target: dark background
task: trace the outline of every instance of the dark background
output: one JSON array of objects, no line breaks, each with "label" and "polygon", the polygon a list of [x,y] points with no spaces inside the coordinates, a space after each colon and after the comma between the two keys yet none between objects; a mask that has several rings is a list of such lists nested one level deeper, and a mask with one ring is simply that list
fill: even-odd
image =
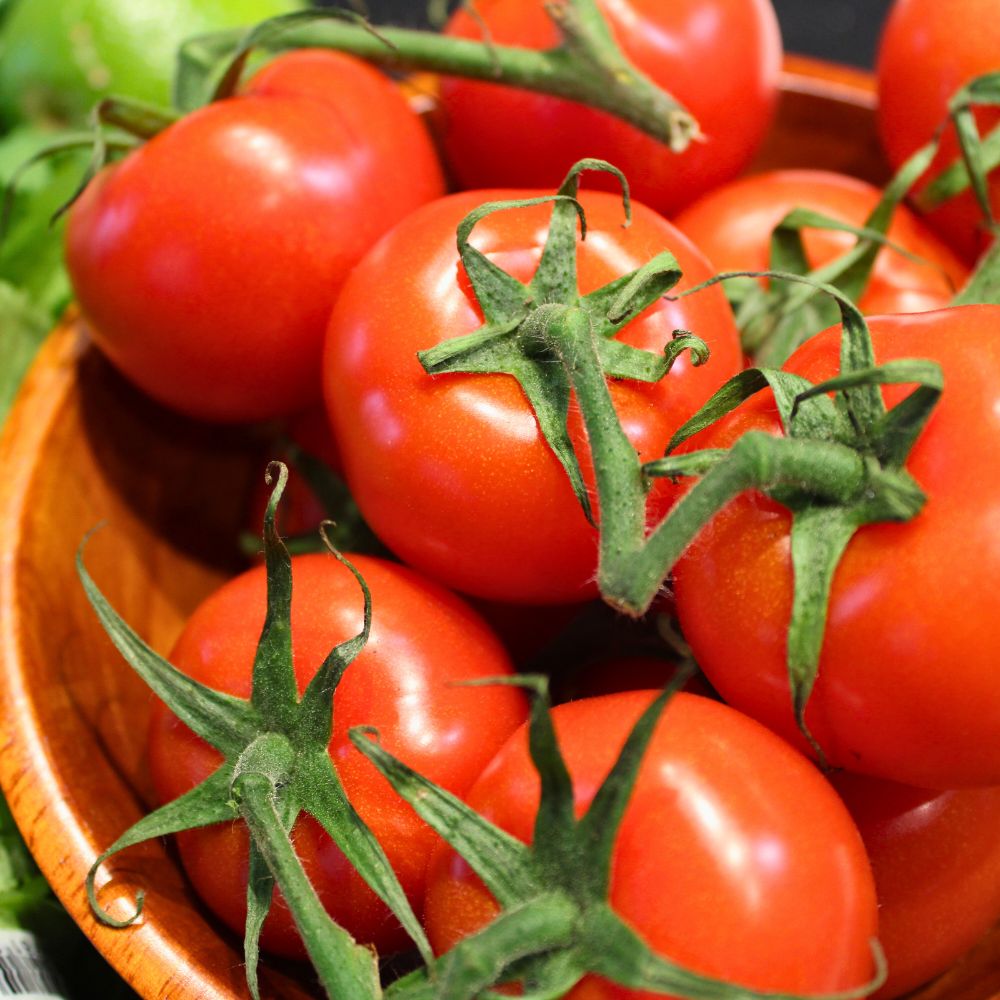
[{"label": "dark background", "polygon": [[[872,67],[879,28],[890,5],[890,0],[772,0],[781,24],[786,50],[866,67]],[[368,0],[367,7],[375,22],[415,25],[425,24],[426,3],[422,0]],[[667,4],[673,0],[659,0]]]}]

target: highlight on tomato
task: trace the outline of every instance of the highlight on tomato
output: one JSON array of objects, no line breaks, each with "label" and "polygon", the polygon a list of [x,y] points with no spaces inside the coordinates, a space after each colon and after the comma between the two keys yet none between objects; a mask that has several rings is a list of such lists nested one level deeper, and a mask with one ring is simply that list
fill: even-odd
[{"label": "highlight on tomato", "polygon": [[[995,683],[994,594],[1000,575],[1000,548],[995,519],[1000,490],[1000,306],[978,305],[869,320],[877,362],[919,357],[939,363],[945,389],[904,464],[927,498],[922,510],[910,521],[866,524],[852,537],[834,575],[815,684],[805,710],[805,722],[831,765],[920,787],[950,788],[1000,783],[1000,752],[993,736],[1000,724],[1000,687]],[[792,588],[789,508],[752,491],[730,502],[705,528],[675,568],[677,615],[697,662],[724,699],[803,747],[793,708],[786,655]],[[752,428],[780,435],[777,409],[770,393],[760,393],[697,439],[698,447],[726,447]],[[837,374],[841,332],[834,327],[803,345],[785,367],[815,383]],[[913,387],[893,384],[881,390],[887,405],[898,403]]]},{"label": "highlight on tomato", "polygon": [[[508,686],[469,687],[460,682],[511,675],[511,662],[491,630],[463,601],[409,569],[377,559],[360,556],[351,558],[370,588],[373,608],[370,639],[344,674],[334,696],[333,730],[329,751],[350,802],[378,839],[417,913],[424,894],[428,856],[437,837],[347,740],[347,730],[356,725],[376,725],[386,746],[453,793],[462,795],[498,748],[526,716],[524,694]],[[226,583],[196,609],[169,658],[185,674],[215,689],[241,697],[249,696],[254,658],[265,614],[266,571],[260,566]],[[360,631],[364,611],[353,573],[327,553],[294,557],[291,626],[295,675],[300,695],[332,648]],[[401,927],[311,815],[303,816],[292,831],[296,851],[328,912],[357,938],[388,955],[409,942]],[[241,931],[246,917],[247,829],[231,822],[177,834],[181,859],[197,891],[208,907],[234,929]],[[219,765],[221,757],[158,702],[153,712],[149,734],[149,760],[154,785],[161,801],[172,801],[207,778]],[[263,947],[287,955],[305,954],[290,913],[277,896],[261,933]]]},{"label": "highlight on tomato", "polygon": [[[698,121],[702,135],[681,154],[607,115],[561,99],[476,81],[444,78],[441,84],[441,130],[445,158],[459,185],[466,188],[556,186],[573,163],[584,157],[604,158],[624,169],[638,199],[668,216],[713,187],[738,175],[748,164],[768,129],[776,101],[781,59],[781,41],[777,18],[769,0],[617,0],[613,2],[597,3],[627,58],[681,103]],[[494,43],[542,49],[556,45],[560,37],[541,0],[478,0],[474,11],[459,9],[444,30],[451,36],[480,40],[486,31]]]},{"label": "highlight on tomato", "polygon": [[319,361],[326,321],[339,288],[351,267],[387,229],[416,207],[443,193],[442,174],[428,134],[392,80],[354,58],[326,51],[298,51],[280,57],[260,71],[237,97],[212,103],[180,119],[121,161],[102,170],[71,209],[66,238],[67,267],[84,320],[98,346],[127,377],[156,399],[190,416],[217,421],[247,421],[291,414],[320,399]]},{"label": "highlight on tomato", "polygon": [[[543,193],[491,190],[460,193],[432,203],[409,216],[369,253],[347,280],[329,322],[324,363],[326,400],[349,486],[364,516],[381,540],[405,562],[457,589],[498,601],[545,604],[575,602],[593,596],[598,537],[518,382],[507,374],[452,372],[430,376],[416,354],[478,329],[485,313],[455,247],[457,226],[484,202],[525,201]],[[710,348],[710,361],[698,368],[685,353],[659,382],[609,379],[611,397],[631,442],[646,460],[661,455],[673,432],[742,361],[737,332],[722,291],[713,289],[677,302],[660,298],[616,335],[615,341],[662,358],[677,329],[694,331]],[[621,196],[587,190],[578,196],[587,220],[587,235],[574,250],[580,293],[588,294],[671,249],[684,273],[679,288],[691,287],[710,276],[709,266],[687,239],[652,210],[634,203],[631,225],[625,228]],[[536,273],[550,229],[551,205],[545,203],[497,211],[477,219],[470,244],[512,278],[526,283]],[[591,497],[593,476],[579,410],[570,405],[567,429]],[[649,507],[654,519],[670,491],[654,489]]]},{"label": "highlight on tomato", "polygon": [[[877,915],[871,872],[857,830],[829,785],[806,760],[767,730],[725,705],[685,693],[674,694],[654,730],[615,841],[610,870],[610,907],[656,952],[692,970],[755,989],[809,994],[861,988],[870,979]],[[572,781],[573,809],[578,819],[589,806],[638,717],[654,700],[655,692],[645,691],[582,699],[552,709],[555,734]],[[467,804],[525,844],[532,842],[541,785],[529,754],[526,726],[511,737],[468,792]],[[439,955],[485,925],[497,912],[497,903],[462,858],[442,843],[432,861],[424,921],[432,944]],[[590,975],[568,994],[573,1000],[659,996],[663,994],[631,991]]]}]

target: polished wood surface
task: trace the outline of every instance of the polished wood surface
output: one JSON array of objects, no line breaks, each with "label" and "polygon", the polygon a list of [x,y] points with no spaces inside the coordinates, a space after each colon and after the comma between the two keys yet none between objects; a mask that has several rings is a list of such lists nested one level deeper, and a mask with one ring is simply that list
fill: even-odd
[{"label": "polished wood surface", "polygon": [[[135,927],[113,931],[94,920],[84,893],[84,876],[96,855],[141,815],[151,796],[142,756],[150,696],[113,649],[88,606],[74,570],[74,554],[87,531],[105,522],[86,548],[91,573],[121,613],[158,651],[166,652],[195,604],[239,564],[234,545],[251,479],[262,472],[254,441],[246,432],[211,428],[172,416],[131,389],[89,345],[84,329],[70,317],[43,347],[0,439],[0,749],[0,782],[31,849],[62,902],[116,969],[146,998],[225,1000],[246,995],[240,942],[203,911],[169,849],[158,843],[124,853],[100,873],[101,899],[117,916],[127,915],[139,888],[147,892],[145,913]],[[791,165],[847,169],[878,181],[886,172],[874,144],[872,83],[866,75],[793,57],[787,63],[779,121],[756,166]],[[1000,995],[1000,934],[994,934],[938,983],[919,994],[920,1000],[989,1000]],[[296,998],[313,995],[308,969],[293,967],[264,974],[264,995]]]}]

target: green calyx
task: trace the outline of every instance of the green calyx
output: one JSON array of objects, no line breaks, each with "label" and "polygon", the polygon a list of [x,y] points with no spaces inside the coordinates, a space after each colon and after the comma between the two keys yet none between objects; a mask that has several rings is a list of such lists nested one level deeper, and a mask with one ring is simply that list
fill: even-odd
[{"label": "green calyx", "polygon": [[[505,373],[517,379],[532,406],[544,438],[567,473],[587,518],[593,520],[590,500],[567,427],[571,389],[580,393],[582,380],[588,378],[590,391],[606,391],[605,376],[654,382],[662,378],[682,351],[691,350],[697,364],[707,359],[707,349],[700,339],[680,331],[659,355],[614,340],[614,334],[673,287],[681,276],[674,255],[664,251],[643,267],[585,296],[579,293],[576,270],[576,236],[578,219],[582,238],[586,236],[586,216],[577,199],[580,175],[589,170],[612,173],[622,184],[625,219],[629,221],[631,210],[627,183],[620,171],[601,160],[582,160],[572,168],[555,196],[491,203],[481,206],[465,218],[458,229],[458,251],[484,315],[484,324],[471,334],[447,341],[417,355],[426,372],[435,376],[456,372]],[[515,210],[549,202],[553,205],[548,235],[539,266],[530,283],[523,284],[497,266],[469,242],[476,223],[493,212]]]},{"label": "green calyx", "polygon": [[[940,148],[944,123],[934,137],[905,161],[886,187],[881,198],[861,227],[854,227],[809,210],[796,209],[778,223],[771,236],[769,270],[809,277],[816,285],[780,283],[764,288],[752,280],[732,284],[728,292],[746,352],[760,366],[779,367],[807,338],[838,321],[835,301],[819,292],[818,284],[830,284],[857,304],[870,280],[877,255],[881,252],[897,253],[932,267],[886,238],[896,208],[927,172]],[[987,176],[1000,166],[1000,125],[982,137],[974,114],[976,107],[1000,107],[1000,72],[992,72],[971,80],[951,98],[947,122],[953,123],[961,155],[914,197],[918,207],[929,211],[971,189],[982,212],[984,229],[995,235],[1000,226],[993,216]],[[995,240],[978,264],[966,286],[957,292],[952,304],[1000,303],[1000,248]],[[804,229],[825,229],[852,233],[858,240],[850,250],[824,266],[810,270],[801,236]]]},{"label": "green calyx", "polygon": [[[940,173],[916,198],[918,206],[925,210],[931,210],[971,189],[982,213],[984,229],[993,237],[992,245],[981,258],[968,283],[953,300],[953,304],[1000,303],[1000,242],[996,238],[1000,231],[1000,224],[994,217],[989,188],[989,175],[1000,166],[1000,125],[996,126],[984,138],[980,133],[975,115],[976,107],[1000,107],[1000,70],[977,77],[961,88],[950,100],[948,120],[953,124],[959,145],[960,157]],[[943,126],[928,148],[936,153]]]},{"label": "green calyx", "polygon": [[[525,676],[517,680],[534,693],[528,736],[530,755],[541,780],[541,797],[531,846],[523,844],[486,820],[455,797],[432,784],[381,748],[369,730],[351,730],[352,741],[379,769],[403,798],[464,858],[494,896],[502,911],[490,924],[466,938],[428,967],[393,984],[385,995],[393,1000],[472,1000],[476,997],[497,997],[495,987],[517,985],[520,995],[536,999],[560,997],[591,973],[625,986],[699,1000],[794,1000],[787,994],[755,991],[695,973],[652,951],[639,935],[614,912],[607,901],[614,844],[647,747],[666,703],[688,677],[683,671],[641,716],[586,812],[576,819],[571,779],[559,747],[550,713],[546,678]],[[881,953],[873,944],[877,973],[874,983],[827,997],[843,999],[866,996],[885,977]]]},{"label": "green calyx", "polygon": [[[929,267],[933,266],[888,240],[887,234],[897,207],[930,165],[938,146],[931,144],[915,153],[897,172],[860,228],[807,209],[797,208],[784,217],[772,231],[768,270],[810,278],[810,283],[773,282],[764,288],[751,278],[732,283],[727,292],[734,309],[745,353],[763,367],[780,367],[804,341],[838,321],[837,302],[821,292],[820,285],[830,285],[853,302],[859,302],[869,284],[879,253],[896,253]],[[810,268],[802,235],[805,229],[847,232],[857,238],[850,250],[819,268]]]},{"label": "green calyx", "polygon": [[[903,465],[944,388],[940,366],[932,361],[900,360],[877,366],[867,324],[859,311],[831,286],[820,287],[839,304],[842,320],[840,375],[816,386],[792,373],[771,369],[749,369],[732,378],[676,433],[667,454],[765,387],[772,392],[782,424],[783,438],[759,431],[746,433],[727,451],[697,452],[646,464],[645,474],[673,477],[692,474],[702,477],[650,535],[642,555],[646,573],[633,573],[621,583],[628,607],[642,608],[653,595],[662,573],[676,562],[704,524],[729,501],[748,489],[763,491],[792,512],[793,604],[787,642],[787,663],[793,704],[798,724],[822,762],[824,756],[805,724],[805,709],[816,678],[834,572],[851,538],[863,525],[885,521],[906,521],[918,515],[927,498]],[[880,386],[912,383],[917,387],[890,411],[885,407]],[[768,277],[803,282],[801,277],[771,273]]]},{"label": "green calyx", "polygon": [[224,756],[224,763],[199,786],[138,822],[95,861],[87,877],[88,893],[96,915],[111,926],[128,927],[142,911],[141,895],[133,918],[119,921],[102,910],[97,898],[96,877],[101,864],[118,851],[150,839],[206,825],[243,819],[251,834],[245,946],[248,985],[257,998],[258,938],[276,885],[287,902],[323,986],[331,997],[373,1000],[381,995],[376,954],[353,940],[324,910],[292,847],[290,831],[302,811],[314,817],[373,890],[392,910],[426,959],[431,958],[427,940],[380,845],[351,806],[327,751],[332,729],[332,697],[342,675],[366,643],[371,625],[371,600],[365,583],[345,558],[335,554],[357,577],[364,601],[364,624],[361,633],[332,649],[299,699],[293,667],[290,621],[292,579],[290,558],[275,528],[275,510],[288,478],[285,466],[273,466],[276,481],[265,517],[264,539],[267,580],[267,612],[254,663],[252,694],[249,701],[217,692],[187,677],[151,650],[122,620],[102,595],[78,555],[78,571],[91,604],[119,651],[179,719]]},{"label": "green calyx", "polygon": [[224,31],[193,38],[180,49],[174,96],[176,107],[189,111],[207,101],[235,93],[248,56],[257,46],[275,49],[306,47],[341,50],[398,71],[422,70],[510,85],[577,101],[611,113],[653,136],[679,153],[700,136],[698,124],[680,103],[633,66],[623,54],[595,0],[555,0],[544,7],[558,30],[561,43],[546,52],[494,44],[487,36],[482,42],[445,36],[434,32],[373,26],[353,10],[301,11],[267,20],[250,31]]}]

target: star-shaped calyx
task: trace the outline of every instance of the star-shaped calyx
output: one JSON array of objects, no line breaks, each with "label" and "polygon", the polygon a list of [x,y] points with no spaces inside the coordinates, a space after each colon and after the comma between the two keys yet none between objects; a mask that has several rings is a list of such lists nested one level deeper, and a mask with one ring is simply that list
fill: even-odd
[{"label": "star-shaped calyx", "polygon": [[349,802],[329,755],[333,695],[342,675],[365,645],[371,626],[371,598],[363,579],[345,558],[333,552],[356,576],[365,602],[363,631],[332,649],[299,699],[292,662],[291,607],[292,585],[291,559],[275,528],[275,511],[287,479],[285,466],[274,464],[268,474],[276,479],[265,516],[264,542],[267,582],[267,613],[254,660],[251,698],[246,700],[216,691],[187,677],[146,645],[107,602],[78,556],[78,570],[87,595],[108,634],[126,660],[184,724],[223,755],[225,761],[203,783],[139,821],[94,862],[86,882],[93,910],[105,923],[119,927],[130,925],[142,912],[142,896],[137,899],[136,913],[128,920],[117,920],[100,908],[95,887],[96,872],[108,857],[137,843],[194,828],[242,819],[250,831],[250,850],[245,947],[248,986],[256,999],[259,936],[276,884],[287,903],[324,988],[331,997],[374,1000],[381,995],[376,953],[358,943],[327,914],[293,850],[289,832],[303,811],[316,819],[377,895],[390,907],[426,959],[431,955],[427,940],[380,845]]},{"label": "star-shaped calyx", "polygon": [[[666,250],[638,269],[584,296],[578,291],[576,263],[578,221],[581,239],[586,239],[586,216],[577,198],[581,173],[598,170],[613,174],[622,185],[625,220],[630,220],[631,210],[627,182],[620,171],[603,161],[586,159],[575,164],[554,196],[486,203],[465,217],[457,232],[459,254],[484,316],[483,325],[472,333],[442,343],[418,355],[425,370],[432,376],[455,372],[505,373],[517,379],[531,404],[543,436],[568,475],[576,495],[588,518],[593,520],[590,502],[567,426],[571,388],[577,380],[574,369],[585,364],[590,378],[621,378],[656,383],[684,350],[693,350],[696,364],[707,358],[707,349],[700,339],[680,331],[665,347],[663,354],[655,354],[615,340],[614,334],[674,286],[682,274],[674,256]],[[487,215],[550,202],[553,206],[548,234],[537,270],[528,284],[517,281],[469,242],[476,224]],[[585,327],[589,350],[582,355],[566,342],[565,327],[573,323]]]}]

